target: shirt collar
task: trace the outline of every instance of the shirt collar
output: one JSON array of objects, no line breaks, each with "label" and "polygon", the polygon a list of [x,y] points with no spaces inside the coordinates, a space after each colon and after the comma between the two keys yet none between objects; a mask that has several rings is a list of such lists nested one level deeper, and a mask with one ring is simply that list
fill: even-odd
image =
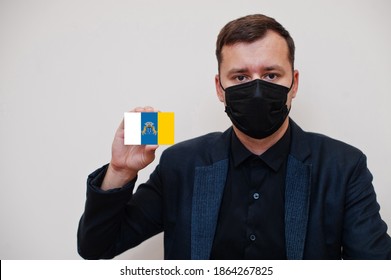
[{"label": "shirt collar", "polygon": [[235,133],[232,133],[231,144],[231,152],[234,166],[237,167],[250,157],[257,157],[261,160],[274,171],[278,171],[286,159],[289,154],[290,149],[291,135],[290,130],[291,132],[290,126],[288,126],[288,129],[280,140],[261,155],[260,156],[252,154],[239,140]]}]

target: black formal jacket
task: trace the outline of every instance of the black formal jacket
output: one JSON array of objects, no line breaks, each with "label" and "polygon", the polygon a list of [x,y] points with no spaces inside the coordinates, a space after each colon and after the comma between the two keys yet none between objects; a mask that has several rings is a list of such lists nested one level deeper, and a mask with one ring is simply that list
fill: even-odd
[{"label": "black formal jacket", "polygon": [[[105,192],[99,189],[106,167],[97,170],[89,176],[87,184],[87,198],[84,213],[80,221],[78,233],[78,251],[81,256],[88,259],[111,258],[138,244],[159,232],[164,231],[164,259],[208,259],[211,251],[223,192],[227,175],[232,127],[223,133],[212,133],[174,145],[163,152],[159,164],[146,183],[139,186],[133,195],[135,180],[122,188]],[[356,148],[319,134],[304,132],[290,119],[291,131],[291,146],[287,166],[285,193],[285,227],[286,251],[288,259],[391,259],[391,240],[387,232],[387,227],[379,215],[379,208],[372,182],[372,176],[367,168],[365,155]]]}]

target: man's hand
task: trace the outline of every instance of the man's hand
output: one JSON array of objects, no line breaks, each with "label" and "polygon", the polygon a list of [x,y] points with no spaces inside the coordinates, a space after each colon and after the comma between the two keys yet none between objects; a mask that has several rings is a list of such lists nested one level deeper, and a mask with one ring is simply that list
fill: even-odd
[{"label": "man's hand", "polygon": [[[112,157],[101,188],[103,190],[107,190],[121,187],[136,177],[139,170],[143,169],[153,161],[155,157],[155,152],[158,147],[157,145],[124,145],[124,121],[123,119],[120,125],[116,132],[112,146]],[[150,107],[137,107],[131,111],[134,112],[155,112],[154,108]]]}]

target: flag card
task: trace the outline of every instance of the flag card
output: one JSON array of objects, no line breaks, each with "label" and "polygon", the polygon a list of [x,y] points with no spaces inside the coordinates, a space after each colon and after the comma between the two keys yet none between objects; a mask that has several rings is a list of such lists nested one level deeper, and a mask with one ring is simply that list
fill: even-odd
[{"label": "flag card", "polygon": [[126,112],[124,115],[124,145],[170,145],[174,144],[174,112]]}]

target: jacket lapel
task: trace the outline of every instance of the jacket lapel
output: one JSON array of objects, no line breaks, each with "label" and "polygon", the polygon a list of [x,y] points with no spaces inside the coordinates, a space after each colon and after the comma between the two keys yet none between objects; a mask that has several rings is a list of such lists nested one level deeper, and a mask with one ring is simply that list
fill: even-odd
[{"label": "jacket lapel", "polygon": [[302,259],[303,257],[307,226],[309,210],[310,184],[310,175],[311,173],[310,166],[303,163],[290,155],[288,159],[285,192],[285,229],[286,247],[287,259]]},{"label": "jacket lapel", "polygon": [[291,149],[287,164],[287,168],[285,192],[285,234],[287,259],[303,259],[304,253],[310,202],[311,170],[311,164],[309,164],[309,160],[311,153],[311,142],[305,132],[292,120],[290,120],[291,132]]},{"label": "jacket lapel", "polygon": [[218,218],[219,210],[225,184],[228,167],[228,158],[215,163],[213,165],[204,167],[197,167],[195,171],[195,179],[192,202],[191,239],[191,259],[209,259]]},{"label": "jacket lapel", "polygon": [[229,149],[232,132],[232,128],[230,128],[217,139],[208,143],[209,152],[207,157],[199,166],[195,168],[194,183],[193,189],[191,223],[191,259],[209,259],[213,243],[220,207],[225,185],[228,169],[229,160],[228,159]]}]

